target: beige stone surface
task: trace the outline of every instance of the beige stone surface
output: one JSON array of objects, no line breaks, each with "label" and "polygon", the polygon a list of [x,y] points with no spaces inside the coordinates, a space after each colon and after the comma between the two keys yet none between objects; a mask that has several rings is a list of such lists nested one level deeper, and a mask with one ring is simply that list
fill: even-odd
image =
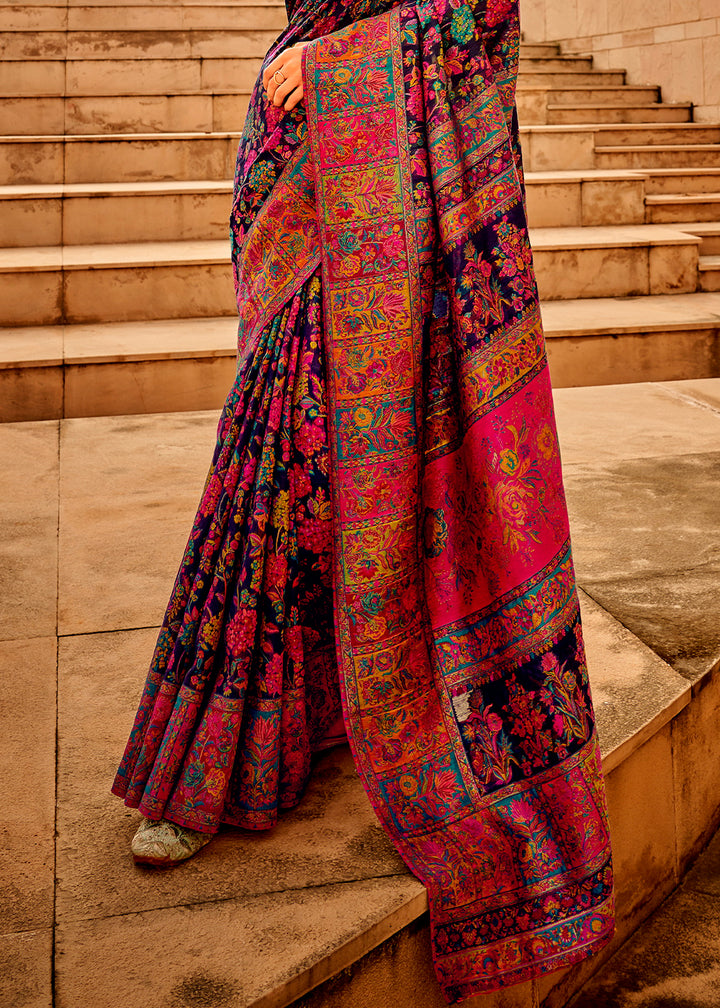
[{"label": "beige stone surface", "polygon": [[56,668],[57,645],[55,636],[0,642],[0,709],[5,713],[0,739],[0,764],[4,769],[0,779],[0,889],[3,910],[0,919],[0,935],[47,928],[53,925],[54,895]]},{"label": "beige stone surface", "polygon": [[[195,858],[170,872],[136,868],[129,853],[129,843],[140,817],[109,791],[129,734],[156,638],[156,630],[135,631],[65,638],[60,646],[57,920],[64,922],[283,891],[376,877],[406,876],[406,869],[379,826],[356,773],[348,747],[342,746],[326,752],[318,762],[303,800],[295,810],[283,814],[275,830],[258,832],[226,828]],[[79,841],[92,828],[98,840],[89,847]]]},{"label": "beige stone surface", "polygon": [[[430,930],[426,914],[379,947],[366,954],[352,970],[347,970],[293,1003],[293,1008],[372,1008],[384,1004],[391,1004],[396,1008],[445,1008],[446,1004],[436,980],[430,953]],[[463,1002],[466,1008],[537,1008],[533,983],[529,982],[510,987],[492,994],[470,998]]]},{"label": "beige stone surface", "polygon": [[586,386],[590,380],[597,386],[612,385],[618,382],[637,383],[648,381],[665,382],[676,379],[702,378],[717,372],[717,329],[714,324],[709,328],[696,327],[689,320],[686,330],[625,332],[616,337],[592,332],[573,336],[561,335],[551,340],[547,350],[553,386],[557,388]]},{"label": "beige stone surface", "polygon": [[681,887],[649,920],[609,964],[604,967],[573,1003],[574,1008],[596,1008],[601,1005],[610,1008],[625,1005],[681,1005],[690,1008],[715,1008],[720,980],[720,911],[717,898]]},{"label": "beige stone surface", "polygon": [[632,248],[545,250],[534,247],[534,262],[540,297],[546,301],[559,299],[641,295],[649,293],[648,284],[648,263],[647,250],[643,248]]},{"label": "beige stone surface", "polygon": [[56,618],[58,479],[58,424],[54,422],[27,424],[4,424],[0,426],[0,492],[3,532],[0,542],[0,595],[4,601],[0,622],[0,639],[11,640],[56,634]]},{"label": "beige stone surface", "polygon": [[600,226],[615,225],[620,221],[626,224],[640,224],[644,222],[644,205],[643,201],[644,183],[643,179],[631,179],[599,180],[585,179],[582,184],[581,196],[582,206],[581,223],[585,226]]},{"label": "beige stone surface", "polygon": [[40,246],[46,243],[59,244],[62,232],[61,202],[57,195],[43,199],[13,199],[8,191],[12,187],[3,187],[4,191],[0,199],[0,242],[2,247],[23,245],[32,246]]},{"label": "beige stone surface", "polygon": [[61,141],[53,140],[44,140],[8,139],[0,137],[0,184],[4,186],[16,184],[48,184],[60,182],[63,177],[63,145]]},{"label": "beige stone surface", "polygon": [[230,317],[162,320],[144,320],[140,322],[78,325],[64,327],[65,362],[70,365],[161,359],[221,356],[235,356],[237,351],[237,319]]},{"label": "beige stone surface", "polygon": [[54,419],[60,418],[63,413],[63,370],[61,366],[39,367],[30,367],[16,366],[14,362],[11,366],[0,367],[0,423],[10,423]]},{"label": "beige stone surface", "polygon": [[[607,464],[566,467],[565,483],[575,541],[575,561],[580,584],[598,602],[684,676],[694,681],[705,674],[720,657],[720,646],[717,638],[718,602],[716,586],[720,564],[720,543],[718,536],[717,476],[720,465],[720,452],[636,459]],[[598,512],[612,516],[613,536],[597,524]]]},{"label": "beige stone surface", "polygon": [[[160,180],[207,179],[223,180],[233,176],[239,134],[221,134],[205,136],[176,134],[161,138],[146,134],[130,139],[92,139],[77,137],[66,139],[64,180],[69,183]],[[2,180],[2,164],[0,160],[0,180]],[[46,181],[57,181],[55,176]],[[35,181],[34,175],[29,181]]]},{"label": "beige stone surface", "polygon": [[[671,382],[671,388],[682,396],[686,397],[698,403],[708,406],[713,410],[720,413],[720,384],[716,379],[711,378],[702,380]],[[703,423],[707,423],[709,417],[703,416]]]},{"label": "beige stone surface", "polygon": [[154,625],[160,623],[212,457],[218,414],[213,412],[131,418],[127,417],[64,421],[61,440],[60,583],[59,625],[62,634]]},{"label": "beige stone surface", "polygon": [[673,722],[672,733],[674,752],[674,788],[677,822],[677,846],[680,871],[685,871],[720,821],[720,748],[717,743],[720,720],[720,678],[716,669],[715,674],[696,689],[691,708],[684,712]]},{"label": "beige stone surface", "polygon": [[[717,330],[720,313],[720,297],[717,293],[702,294],[669,294],[661,297],[649,296],[626,299],[616,297],[548,302],[541,305],[546,333],[551,339],[561,335],[581,334],[588,332],[615,334],[626,332],[682,331],[694,327]],[[595,383],[587,381],[588,386]]]},{"label": "beige stone surface", "polygon": [[[559,136],[534,132],[522,138],[523,151],[525,167],[530,171],[565,170],[571,165],[576,169],[595,167],[594,143],[591,131],[580,134],[566,134]],[[533,81],[533,75],[529,75],[529,81]]]},{"label": "beige stone surface", "polygon": [[201,357],[200,352],[194,358],[155,360],[146,362],[68,365],[64,373],[64,416],[69,417],[86,417],[125,414],[148,414],[172,411],[220,409],[235,378],[236,368],[236,355]]},{"label": "beige stone surface", "polygon": [[97,269],[77,269],[65,275],[65,318],[72,323],[198,317],[207,316],[214,312],[220,315],[235,315],[237,311],[230,266],[224,262],[218,265],[152,265]]},{"label": "beige stone surface", "polygon": [[14,267],[12,272],[0,272],[0,326],[46,325],[61,322],[63,306],[62,273],[58,270],[28,271],[16,272]]},{"label": "beige stone surface", "polygon": [[[57,938],[56,989],[63,1008],[81,1008],[115,1002],[126,1008],[146,1008],[146,1004],[202,1004],[211,1008],[267,1008],[287,1004],[317,983],[348,965],[418,915],[425,901],[424,891],[417,881],[410,877],[402,879],[376,879],[288,892],[278,892],[249,899],[224,898],[220,901],[59,925]],[[103,960],[103,971],[96,970],[97,959]]]},{"label": "beige stone surface", "polygon": [[119,80],[131,81],[136,93],[163,94],[197,90],[201,85],[201,60],[155,59],[143,59],[141,67],[136,59],[117,59],[111,60],[67,60],[66,94],[71,95],[107,95],[117,91]]},{"label": "beige stone surface", "polygon": [[666,246],[664,247],[650,247],[648,255],[649,288],[648,293],[653,294],[692,293],[698,288],[698,246]]},{"label": "beige stone surface", "polygon": [[582,222],[581,181],[571,180],[564,182],[555,182],[547,181],[537,182],[526,178],[527,210],[529,224],[533,229],[558,226],[580,226]]},{"label": "beige stone surface", "polygon": [[676,814],[673,790],[667,785],[673,774],[671,728],[669,724],[609,774],[606,780],[616,886],[617,928],[620,937],[627,937],[653,906],[657,906],[677,883],[677,869],[675,856]]},{"label": "beige stone surface", "polygon": [[691,688],[687,681],[671,668],[608,613],[580,591],[583,626],[593,698],[603,759],[603,769],[606,775],[643,745],[691,702]]},{"label": "beige stone surface", "polygon": [[720,382],[716,379],[709,379],[705,382],[686,382],[555,389],[554,398],[563,461],[567,465],[591,466],[611,461],[710,452],[720,447],[720,414],[703,409],[700,403],[688,401],[689,390],[700,387],[708,398],[717,395],[720,406]]},{"label": "beige stone surface", "polygon": [[53,1008],[55,1003],[53,995],[52,978],[53,934],[50,928],[44,930],[20,932],[0,936],[0,1004],[9,1008]]},{"label": "beige stone surface", "polygon": [[5,97],[0,111],[0,135],[15,135],[62,134],[64,125],[64,103],[61,97]]},{"label": "beige stone surface", "polygon": [[227,239],[231,197],[229,192],[192,192],[162,195],[150,191],[141,195],[101,194],[66,198],[63,219],[63,236],[66,244],[83,244],[109,241],[133,242],[150,239],[154,241]]}]

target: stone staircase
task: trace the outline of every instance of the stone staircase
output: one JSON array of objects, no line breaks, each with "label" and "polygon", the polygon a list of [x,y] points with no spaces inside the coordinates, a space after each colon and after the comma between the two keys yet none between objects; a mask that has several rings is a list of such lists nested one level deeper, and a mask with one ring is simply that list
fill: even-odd
[{"label": "stone staircase", "polygon": [[[227,232],[235,153],[250,93],[262,56],[286,20],[284,5],[204,0],[192,3],[60,4],[1,5],[0,59],[0,420],[17,420],[217,407],[234,375],[235,327]],[[561,54],[557,46],[524,44],[518,99],[527,174],[528,210],[555,385],[692,378],[717,374],[720,291],[720,126],[693,123],[690,104],[664,104],[656,87],[627,85],[623,70],[594,70],[589,56]]]}]

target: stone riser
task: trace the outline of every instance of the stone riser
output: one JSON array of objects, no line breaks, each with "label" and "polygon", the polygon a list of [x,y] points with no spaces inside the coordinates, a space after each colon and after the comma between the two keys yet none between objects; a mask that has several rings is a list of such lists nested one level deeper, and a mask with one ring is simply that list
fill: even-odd
[{"label": "stone riser", "polygon": [[580,87],[586,85],[598,86],[602,85],[618,87],[625,84],[625,71],[619,71],[563,72],[555,71],[541,72],[536,70],[531,72],[527,71],[523,72],[522,80],[523,84],[535,86],[540,85],[549,89]]},{"label": "stone riser", "polygon": [[680,196],[676,202],[667,202],[660,204],[647,204],[647,222],[659,224],[685,222],[690,216],[693,221],[706,222],[720,222],[720,193],[708,194],[708,201],[689,203]]},{"label": "stone riser", "polygon": [[637,225],[645,222],[645,186],[642,178],[626,178],[595,180],[587,179],[568,181],[534,181],[532,175],[527,175],[526,180],[527,212],[531,228],[598,226],[611,226],[619,224]]},{"label": "stone riser", "polygon": [[218,191],[204,192],[199,188],[195,191],[159,194],[152,192],[135,195],[116,195],[110,194],[37,196],[33,198],[0,200],[0,247],[28,247],[44,245],[88,245],[115,242],[222,240],[228,237],[230,208],[232,201],[232,182],[226,182]]},{"label": "stone riser", "polygon": [[676,124],[640,124],[625,126],[611,126],[595,131],[595,141],[598,146],[681,145],[717,144],[720,150],[720,126],[713,124],[680,123]]},{"label": "stone riser", "polygon": [[689,194],[720,192],[720,167],[693,168],[686,165],[680,168],[658,169],[649,169],[645,175],[647,194],[655,194],[684,193]]},{"label": "stone riser", "polygon": [[[232,381],[235,365],[235,318],[212,320],[213,334],[208,337],[206,320],[177,322],[177,333],[169,342],[156,339],[153,322],[128,326],[105,325],[107,348],[104,355],[97,328],[93,326],[83,340],[83,329],[69,328],[66,341],[75,351],[51,360],[19,358],[16,366],[9,366],[5,348],[6,333],[0,333],[0,355],[7,363],[0,369],[0,422],[54,419],[61,417],[114,415],[220,408]],[[720,351],[720,324],[686,322],[684,329],[675,323],[664,330],[595,333],[590,329],[561,335],[546,326],[548,355],[555,387],[567,387],[710,377],[716,373]],[[28,349],[43,345],[44,330],[28,330]],[[198,326],[194,350],[190,328]]]},{"label": "stone riser", "polygon": [[540,297],[546,301],[582,298],[627,297],[640,295],[691,292],[698,289],[698,258],[697,243],[691,242],[685,245],[626,246],[588,249],[577,248],[542,250],[534,239],[534,261]]},{"label": "stone riser", "polygon": [[[233,176],[239,130],[225,135],[88,135],[82,138],[40,137],[0,138],[0,185],[122,181],[143,181],[173,179],[221,179]],[[567,169],[677,167],[697,166],[720,167],[720,145],[676,144],[670,148],[643,146],[637,150],[604,146],[614,138],[612,132],[574,127],[525,127],[521,132],[526,171],[554,171]],[[648,131],[639,125],[637,138],[648,140]]]},{"label": "stone riser", "polygon": [[0,93],[7,95],[90,96],[99,95],[112,97],[125,94],[174,95],[184,92],[250,90],[254,85],[262,63],[262,57],[239,57],[234,53],[231,58],[203,59],[156,59],[50,60],[19,62],[0,62]]},{"label": "stone riser", "polygon": [[249,95],[244,94],[213,94],[66,98],[6,98],[0,107],[0,135],[75,135],[107,133],[185,132],[241,131],[246,117]]},{"label": "stone riser", "polygon": [[[125,55],[115,50],[85,58],[59,56],[53,59],[47,52],[33,59],[0,62],[0,93],[8,95],[47,96],[121,95],[125,93],[174,94],[185,91],[250,89],[255,82],[265,51],[250,52],[245,46],[222,54],[191,54],[181,57],[171,52]],[[539,88],[553,95],[583,96],[585,88],[593,87],[591,101],[596,94],[602,95],[601,86],[612,88],[615,94],[624,84],[624,73],[595,71],[588,73],[573,72],[557,73],[524,72],[520,79],[521,87]],[[520,104],[529,100],[520,92]]]},{"label": "stone riser", "polygon": [[[227,235],[232,181],[217,182],[210,192],[204,183],[169,184],[161,189],[148,189],[141,186],[114,189],[109,184],[92,192],[93,187],[81,187],[81,193],[59,187],[45,191],[19,188],[18,195],[0,194],[0,247],[34,246],[59,244],[72,245],[118,242],[224,239]],[[530,174],[526,186],[529,218],[533,227],[567,227],[645,223],[644,184],[642,178],[536,182]],[[686,212],[676,220],[687,220]]]},{"label": "stone riser", "polygon": [[[229,250],[223,242],[189,244],[105,246],[102,258],[90,247],[79,246],[72,254],[54,249],[22,249],[16,254],[6,251],[0,275],[0,325],[14,326],[191,317],[231,314],[236,310],[228,260]],[[540,294],[544,300],[640,295],[697,290],[697,240],[690,236],[680,243],[658,237],[645,244],[607,247],[599,236],[595,247],[562,247],[566,242],[558,235],[559,247],[541,247],[542,231],[534,241],[534,260]]]},{"label": "stone riser", "polygon": [[699,278],[700,290],[707,292],[720,292],[720,255],[706,256],[701,261]]},{"label": "stone riser", "polygon": [[670,168],[686,168],[690,162],[695,167],[720,168],[720,146],[715,149],[705,149],[681,148],[673,150],[653,149],[649,147],[641,151],[624,150],[607,153],[600,150],[595,151],[595,163],[598,168],[616,169]]},{"label": "stone riser", "polygon": [[37,33],[0,33],[0,59],[5,61],[44,60],[96,60],[173,58],[178,59],[234,57],[241,51],[245,57],[258,57],[263,58],[278,35],[278,31],[245,30],[233,31],[101,32],[48,32],[39,37]]},{"label": "stone riser", "polygon": [[[247,91],[236,88],[232,94],[205,93],[161,95],[133,95],[70,97],[7,97],[0,108],[0,135],[72,135],[106,133],[178,132],[238,130],[243,126],[249,98]],[[561,125],[635,122],[640,125],[658,122],[658,129],[652,131],[652,142],[664,143],[676,140],[675,134],[661,129],[662,123],[689,123],[690,106],[648,106],[642,109],[593,107],[589,109],[572,107],[554,108],[540,103],[542,107],[533,111],[521,109],[523,125]],[[623,130],[621,135],[605,135],[602,141],[615,145],[635,136],[635,143],[644,141],[646,131]],[[692,133],[693,142],[714,142],[716,130],[699,128]]]},{"label": "stone riser", "polygon": [[537,97],[547,101],[551,105],[575,105],[584,103],[642,105],[656,104],[660,102],[660,88],[652,86],[639,86],[627,85],[620,87],[596,87],[589,85],[584,87],[546,88],[536,85],[530,88],[526,83],[524,77],[519,77],[517,89],[518,108],[525,107],[525,103]]},{"label": "stone riser", "polygon": [[[0,248],[62,244],[69,245],[121,242],[222,239],[227,237],[232,181],[217,183],[211,192],[203,191],[203,183],[185,184],[181,192],[169,182],[165,191],[147,190],[140,185],[136,192],[107,186],[96,192],[83,188],[82,194],[58,187],[49,192],[24,190],[23,198],[4,195],[0,202]],[[617,225],[645,223],[644,182],[642,178],[536,182],[529,174],[526,187],[529,219],[533,228]],[[686,221],[688,215],[687,210],[675,220]]]},{"label": "stone riser", "polygon": [[0,142],[0,185],[109,182],[118,181],[184,180],[191,179],[224,180],[234,175],[239,133],[206,137],[152,137],[63,140],[24,140]]},{"label": "stone riser", "polygon": [[595,106],[586,108],[570,106],[566,108],[550,107],[546,109],[545,123],[549,125],[613,123],[686,123],[691,121],[692,111],[691,105],[658,105],[654,106],[625,107]]},{"label": "stone riser", "polygon": [[142,264],[100,269],[86,268],[9,273],[0,274],[0,302],[2,306],[1,325],[50,325],[64,322],[82,323],[172,318],[192,318],[235,314],[236,310],[231,271],[226,261],[211,263],[195,263],[167,265]]},{"label": "stone riser", "polygon": [[54,33],[61,32],[156,31],[179,30],[206,30],[271,29],[280,30],[288,23],[284,4],[258,5],[256,0],[247,3],[230,6],[223,4],[209,4],[190,5],[161,3],[118,6],[112,4],[93,6],[89,4],[46,6],[41,5],[13,6],[3,10],[3,33],[18,32]]},{"label": "stone riser", "polygon": [[559,72],[576,71],[587,73],[592,70],[592,59],[584,57],[566,56],[549,57],[543,56],[535,58],[529,57],[521,52],[519,62],[519,70],[521,74],[538,71],[547,72]]}]

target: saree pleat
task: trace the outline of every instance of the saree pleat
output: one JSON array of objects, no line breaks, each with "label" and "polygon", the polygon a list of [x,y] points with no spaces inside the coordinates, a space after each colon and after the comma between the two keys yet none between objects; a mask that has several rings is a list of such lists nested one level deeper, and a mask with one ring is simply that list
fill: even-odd
[{"label": "saree pleat", "polygon": [[239,370],[220,421],[216,451],[114,791],[143,813],[213,833],[222,821],[261,829],[301,798],[314,750],[347,735],[360,777],[382,825],[411,870],[428,888],[434,963],[441,988],[450,1003],[570,965],[602,947],[613,933],[612,871],[604,787],[582,635],[551,390],[528,230],[515,95],[519,39],[518,0],[310,0],[287,8],[291,19],[264,62],[302,38],[305,103],[288,113],[269,104],[258,78],[238,153],[231,231],[239,320]]},{"label": "saree pleat", "polygon": [[261,332],[257,345],[241,367],[222,414],[211,468],[161,630],[137,716],[113,790],[151,819],[165,818],[201,831],[214,832],[222,822],[263,829],[275,824],[278,808],[296,805],[306,785],[312,752],[337,739],[340,708],[332,622],[330,567],[332,542],[319,277],[313,275]]}]

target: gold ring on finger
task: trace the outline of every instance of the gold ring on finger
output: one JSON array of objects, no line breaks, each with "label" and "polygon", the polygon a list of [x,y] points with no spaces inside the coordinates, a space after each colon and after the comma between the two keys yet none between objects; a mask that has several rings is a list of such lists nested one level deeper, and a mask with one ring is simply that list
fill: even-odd
[{"label": "gold ring on finger", "polygon": [[273,78],[278,85],[280,85],[285,82],[286,78],[281,69],[279,69],[273,74]]}]

